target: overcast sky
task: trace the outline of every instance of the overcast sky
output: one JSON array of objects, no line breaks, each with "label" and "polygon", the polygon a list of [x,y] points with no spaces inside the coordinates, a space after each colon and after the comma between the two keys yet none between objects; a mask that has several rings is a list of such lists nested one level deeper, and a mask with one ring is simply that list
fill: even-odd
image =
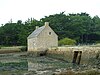
[{"label": "overcast sky", "polygon": [[29,18],[33,17],[34,18],[38,20],[41,18],[44,18],[42,17],[58,13],[65,11],[65,14],[72,13],[78,13],[85,12],[89,14],[93,17],[93,16],[98,15],[100,18],[100,0],[0,0],[0,24],[4,24],[11,20],[12,18],[13,22],[16,22],[18,20],[22,20],[23,22]]}]

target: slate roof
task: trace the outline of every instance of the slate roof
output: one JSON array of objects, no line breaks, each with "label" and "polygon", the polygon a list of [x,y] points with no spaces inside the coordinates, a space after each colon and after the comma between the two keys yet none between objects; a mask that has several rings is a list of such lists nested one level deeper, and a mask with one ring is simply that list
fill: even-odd
[{"label": "slate roof", "polygon": [[28,39],[36,37],[40,34],[38,33],[42,33],[41,32],[45,27],[46,26],[41,26],[43,27],[40,27],[34,30],[28,37]]}]

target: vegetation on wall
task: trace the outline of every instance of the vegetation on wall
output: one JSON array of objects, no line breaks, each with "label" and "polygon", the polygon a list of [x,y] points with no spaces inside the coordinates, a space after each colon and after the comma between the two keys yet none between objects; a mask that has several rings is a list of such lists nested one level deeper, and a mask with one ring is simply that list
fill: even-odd
[{"label": "vegetation on wall", "polygon": [[39,21],[33,18],[31,18],[27,20],[24,22],[23,22],[20,20],[17,21],[17,23],[13,23],[12,21],[1,26],[0,29],[0,45],[10,46],[15,45],[26,45],[27,41],[27,37],[31,32],[35,30],[35,26],[40,26],[44,25],[44,22],[50,22],[50,27],[56,32],[59,37],[59,40],[63,39],[67,37],[71,39],[72,39],[76,40],[77,44],[89,44],[96,43],[100,41],[100,18],[97,16],[91,17],[89,14],[85,13],[69,14],[65,15],[63,11],[62,13],[46,16],[45,17],[40,19]]}]

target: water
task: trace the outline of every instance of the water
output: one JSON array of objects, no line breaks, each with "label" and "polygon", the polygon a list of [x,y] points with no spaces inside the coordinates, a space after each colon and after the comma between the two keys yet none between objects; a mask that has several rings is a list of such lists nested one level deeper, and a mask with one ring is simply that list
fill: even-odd
[{"label": "water", "polygon": [[6,57],[0,57],[0,75],[23,75],[29,73],[31,75],[52,75],[54,72],[64,70],[69,67],[71,67],[72,64],[62,61],[46,57],[45,56],[41,57],[14,57],[12,56],[8,57],[4,56]]}]

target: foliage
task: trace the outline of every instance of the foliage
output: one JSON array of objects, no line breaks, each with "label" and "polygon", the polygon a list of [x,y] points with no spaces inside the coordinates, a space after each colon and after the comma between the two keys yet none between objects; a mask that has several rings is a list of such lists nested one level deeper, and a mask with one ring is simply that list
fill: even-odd
[{"label": "foliage", "polygon": [[29,19],[24,22],[23,22],[20,20],[19,20],[15,23],[12,22],[8,23],[5,24],[0,27],[0,45],[9,46],[11,46],[16,45],[14,46],[23,45],[27,45],[27,38],[29,34],[33,31],[34,31],[36,26],[40,26],[44,25],[44,22],[50,22],[50,27],[56,32],[59,37],[59,40],[67,37],[71,38],[77,41],[77,44],[88,44],[97,43],[95,42],[100,41],[100,18],[98,16],[94,16],[93,18],[86,13],[69,14],[65,15],[63,11],[62,13],[50,15],[40,19],[40,21],[36,20],[37,19],[31,18]]},{"label": "foliage", "polygon": [[72,39],[68,38],[63,38],[65,39],[61,39],[59,42],[59,45],[75,45],[76,43],[76,41]]}]

